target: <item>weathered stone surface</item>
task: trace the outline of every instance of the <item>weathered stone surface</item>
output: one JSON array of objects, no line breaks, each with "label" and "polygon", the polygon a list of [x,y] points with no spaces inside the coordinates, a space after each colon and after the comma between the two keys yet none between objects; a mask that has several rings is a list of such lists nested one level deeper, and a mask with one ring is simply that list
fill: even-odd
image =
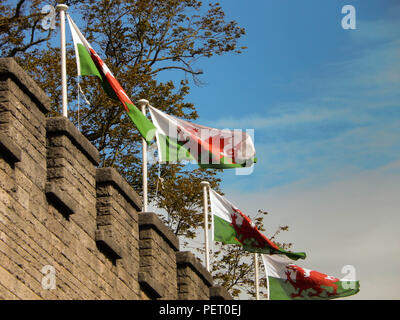
[{"label": "weathered stone surface", "polygon": [[[139,213],[139,236],[140,264],[140,272],[146,274],[160,284],[163,290],[163,295],[158,299],[165,299],[172,300],[177,299],[177,269],[175,252],[179,249],[179,240],[165,225],[157,216],[155,213]],[[153,293],[145,291],[146,288],[142,288],[148,297]]]},{"label": "weathered stone surface", "polygon": [[210,299],[210,287],[214,284],[210,273],[203,267],[198,259],[190,252],[176,252],[177,266],[177,275],[178,295],[178,299],[185,300],[206,300]]},{"label": "weathered stone surface", "polygon": [[5,135],[1,133],[0,134],[0,153],[4,155],[12,161],[13,163],[21,161],[22,155],[22,153],[19,147],[15,145],[15,144],[10,138]]},{"label": "weathered stone surface", "polygon": [[102,250],[106,251],[106,254],[109,255],[112,260],[121,259],[123,255],[122,250],[119,245],[115,242],[111,235],[109,234],[104,230],[97,230],[96,233],[95,239],[97,244]]},{"label": "weathered stone surface", "polygon": [[233,300],[232,296],[229,293],[224,287],[220,286],[214,286],[210,288],[210,300]]},{"label": "weathered stone surface", "polygon": [[98,165],[100,161],[99,153],[97,149],[85,138],[73,124],[73,123],[64,117],[58,117],[54,118],[48,118],[46,124],[47,135],[67,135],[76,146],[92,161],[94,165]]},{"label": "weathered stone surface", "polygon": [[46,185],[45,192],[48,198],[56,204],[56,205],[61,207],[60,210],[62,210],[64,214],[69,216],[71,214],[75,213],[77,210],[77,206],[74,200],[70,198],[67,194],[58,189],[56,185],[52,183],[47,183]]},{"label": "weathered stone surface", "polygon": [[151,228],[155,230],[166,240],[175,251],[179,251],[179,239],[173,234],[171,230],[167,228],[163,222],[159,219],[155,213],[141,213],[139,216],[139,225],[141,230],[144,230],[148,228]]},{"label": "weathered stone surface", "polygon": [[46,113],[50,111],[50,100],[44,92],[32,79],[15,61],[13,58],[0,58],[0,76],[4,78],[5,77],[11,77],[17,84],[21,86],[21,89],[34,99],[40,109],[41,109]]},{"label": "weathered stone surface", "polygon": [[147,273],[143,272],[139,272],[139,275],[138,280],[141,286],[143,291],[146,292],[148,297],[159,298],[163,297],[164,293],[164,289],[159,282],[158,282],[152,277]]},{"label": "weathered stone surface", "polygon": [[176,259],[178,266],[189,266],[198,276],[202,278],[205,284],[209,286],[212,286],[213,282],[212,276],[211,275],[201,263],[194,255],[194,254],[188,251],[182,251],[176,253]]},{"label": "weathered stone surface", "polygon": [[139,196],[120,175],[114,168],[99,168],[96,172],[96,183],[99,184],[106,183],[110,183],[114,185],[126,198],[135,208],[137,210],[141,210],[142,206],[142,202]]}]

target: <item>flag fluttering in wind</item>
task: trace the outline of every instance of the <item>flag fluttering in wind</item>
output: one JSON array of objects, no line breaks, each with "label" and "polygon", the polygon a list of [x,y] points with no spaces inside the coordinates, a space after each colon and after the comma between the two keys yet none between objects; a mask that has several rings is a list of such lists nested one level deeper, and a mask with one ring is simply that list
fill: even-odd
[{"label": "flag fluttering in wind", "polygon": [[125,108],[130,118],[135,125],[142,136],[148,143],[151,141],[155,133],[155,127],[151,122],[134,104],[129,98],[119,83],[106,65],[91,46],[82,34],[70,16],[67,13],[67,16],[74,44],[76,56],[78,75],[83,76],[90,75],[98,77],[104,89],[110,98],[121,101]]},{"label": "flag fluttering in wind", "polygon": [[294,261],[283,255],[269,255],[263,254],[262,257],[268,280],[269,300],[290,300],[297,299],[304,300],[331,299],[344,297],[353,295],[359,292],[359,281],[351,280],[342,280],[316,271],[303,268],[293,264]]},{"label": "flag fluttering in wind", "polygon": [[169,115],[153,107],[149,107],[150,113],[153,123],[157,129],[156,133],[159,157],[159,163],[176,163],[185,160],[195,162],[201,167],[206,168],[218,168],[223,169],[234,168],[249,167],[256,161],[255,156],[255,148],[251,137],[248,133],[241,130],[221,130],[195,124]]},{"label": "flag fluttering in wind", "polygon": [[270,254],[283,254],[295,260],[305,258],[306,254],[302,252],[289,252],[280,248],[273,242],[260,232],[251,220],[245,215],[235,206],[226,199],[210,188],[209,190],[213,223],[213,231],[214,241],[218,241],[227,244],[237,244],[243,246],[243,249],[250,252]]}]

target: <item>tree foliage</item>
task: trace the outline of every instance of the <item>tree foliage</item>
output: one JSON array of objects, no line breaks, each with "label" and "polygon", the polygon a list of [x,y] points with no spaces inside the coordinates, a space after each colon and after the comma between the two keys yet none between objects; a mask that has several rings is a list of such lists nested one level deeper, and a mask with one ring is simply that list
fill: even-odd
[{"label": "tree foliage", "polygon": [[219,185],[220,179],[215,171],[209,171],[199,168],[192,170],[182,170],[181,165],[166,166],[162,168],[159,183],[153,189],[160,191],[155,201],[158,207],[165,208],[166,214],[163,218],[164,222],[173,230],[176,235],[181,237],[184,241],[184,245],[187,245],[189,239],[194,239],[197,235],[197,229],[202,228],[204,224],[203,205],[203,192],[200,183],[206,180],[210,181],[210,185],[214,190],[219,190]]},{"label": "tree foliage", "polygon": [[[203,72],[195,67],[198,60],[231,52],[239,53],[238,41],[245,31],[235,21],[227,21],[220,5],[212,1],[207,5],[197,0],[131,0],[127,1],[113,0],[64,1],[69,7],[68,11],[88,40],[107,64],[133,101],[145,98],[154,106],[167,113],[188,120],[195,120],[198,116],[193,104],[185,100],[192,82],[188,75],[196,81]],[[82,132],[100,151],[102,165],[116,167],[138,193],[142,193],[141,174],[141,140],[137,130],[129,119],[120,103],[109,99],[96,79],[92,77],[80,78],[80,85],[90,105],[85,103],[81,94],[78,113],[76,67],[72,41],[67,41],[68,102],[70,107],[69,116]],[[49,1],[21,0],[16,3],[0,0],[1,23],[0,52],[1,56],[12,56],[16,58],[52,99],[54,115],[61,111],[61,86],[59,58],[58,27],[54,30],[44,30],[39,26],[44,15],[39,12]],[[200,202],[190,196],[199,180],[187,178],[197,175],[217,186],[220,181],[215,170],[197,170],[191,173],[182,166],[167,165],[161,169],[167,187],[155,196],[155,188],[149,188],[150,198],[169,213],[178,234],[191,237],[193,228],[188,226],[178,216],[176,202],[170,200],[181,194],[183,199],[194,200],[182,211],[196,215]],[[161,74],[172,70],[181,71],[181,80],[160,81]],[[157,168],[149,168],[149,186],[155,186],[158,180]],[[174,185],[169,179],[177,179]],[[193,227],[198,226],[195,218]],[[185,208],[181,200],[181,208]]]},{"label": "tree foliage", "polygon": [[30,2],[27,6],[28,1],[23,0],[20,0],[15,3],[9,3],[8,1],[0,0],[0,45],[2,56],[12,57],[20,53],[24,53],[40,44],[45,42],[50,39],[52,29],[44,33],[40,29],[40,23],[42,16],[38,8],[42,2],[38,0],[29,1]]}]

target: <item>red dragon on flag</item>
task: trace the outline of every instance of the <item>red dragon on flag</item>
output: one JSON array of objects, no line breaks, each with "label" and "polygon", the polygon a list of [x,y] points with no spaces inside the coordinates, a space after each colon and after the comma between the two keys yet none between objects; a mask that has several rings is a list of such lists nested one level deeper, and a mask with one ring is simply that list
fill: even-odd
[{"label": "red dragon on flag", "polygon": [[[318,297],[322,298],[324,292],[328,296],[336,296],[338,287],[336,282],[340,281],[340,279],[321,273],[317,271],[306,269],[293,264],[291,264],[286,267],[289,270],[285,272],[287,277],[286,282],[288,282],[299,292],[290,294],[292,298],[299,297],[303,297],[301,292],[311,289],[316,292],[308,292],[308,297]],[[292,271],[296,272],[294,281],[291,277]],[[331,292],[326,289],[331,288]]]},{"label": "red dragon on flag", "polygon": [[304,268],[294,264],[293,260],[284,255],[274,254],[275,255],[262,254],[261,256],[263,261],[267,278],[268,288],[268,295],[270,300],[322,300],[342,298],[356,294],[360,291],[360,283],[354,278],[345,278],[341,279],[313,270]]},{"label": "red dragon on flag", "polygon": [[273,242],[260,232],[254,223],[245,215],[238,209],[232,206],[233,213],[231,213],[232,225],[236,232],[236,239],[242,244],[244,249],[248,251],[253,252],[272,254],[284,254],[293,259],[305,258],[305,253],[299,252],[301,253],[289,252],[279,247]]}]

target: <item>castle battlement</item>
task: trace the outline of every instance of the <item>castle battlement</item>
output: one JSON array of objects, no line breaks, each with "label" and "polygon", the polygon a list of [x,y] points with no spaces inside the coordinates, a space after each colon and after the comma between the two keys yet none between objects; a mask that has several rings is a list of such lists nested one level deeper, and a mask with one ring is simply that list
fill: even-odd
[{"label": "castle battlement", "polygon": [[192,253],[179,251],[179,240],[155,213],[140,213],[142,205],[141,198],[114,168],[99,168],[100,157],[97,150],[66,117],[46,117],[50,110],[50,100],[43,91],[12,58],[0,58],[0,299],[175,299],[188,300],[201,299],[226,300],[232,298],[224,288],[213,286],[212,276]]}]

